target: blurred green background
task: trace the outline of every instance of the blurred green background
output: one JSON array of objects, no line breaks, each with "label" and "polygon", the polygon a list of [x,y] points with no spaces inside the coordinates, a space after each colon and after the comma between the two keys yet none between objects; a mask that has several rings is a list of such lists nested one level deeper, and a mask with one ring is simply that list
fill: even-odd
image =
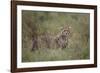
[{"label": "blurred green background", "polygon": [[[90,41],[89,43],[90,39],[89,29],[90,19],[90,15],[87,13],[76,13],[60,12],[55,12],[39,11],[34,11],[22,10],[22,62],[31,62],[46,61],[50,61],[67,60],[72,60],[89,59],[90,57],[90,45],[89,47]],[[64,49],[52,48],[53,49],[43,48],[36,48],[38,49],[34,51],[30,50],[32,49],[32,37],[35,36],[40,36],[46,32],[48,32],[53,36],[55,37],[60,31],[61,33],[61,28],[67,25],[67,23],[70,27],[71,25],[71,37],[69,39],[68,47]]]}]

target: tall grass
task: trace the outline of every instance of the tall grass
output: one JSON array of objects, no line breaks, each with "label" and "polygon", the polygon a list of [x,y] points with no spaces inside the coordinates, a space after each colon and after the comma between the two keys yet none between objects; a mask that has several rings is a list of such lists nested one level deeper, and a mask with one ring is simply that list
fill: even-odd
[{"label": "tall grass", "polygon": [[[91,16],[87,13],[69,13],[65,12],[67,13],[61,12],[48,12],[44,11],[46,12],[40,11],[33,11],[23,10],[22,13],[22,62],[29,62],[46,61],[50,61],[67,60],[71,60],[88,59],[90,57],[89,54],[90,49],[89,44],[90,44],[89,41],[90,38],[88,37],[90,36],[89,31],[89,23],[90,25],[89,18],[90,20],[89,16]],[[32,51],[31,52],[32,46],[32,36],[40,36],[46,32],[48,32],[55,37],[61,30],[63,26],[64,28],[67,24],[68,25],[72,27],[71,30],[71,35],[69,39],[68,47],[66,48],[60,49],[62,48],[35,48],[38,50]],[[43,45],[43,42],[40,43]]]},{"label": "tall grass", "polygon": [[35,61],[33,62],[46,61],[55,61],[68,60],[75,60],[88,59],[89,58],[88,55],[89,57],[88,51],[85,50],[81,51],[77,50],[79,49],[75,50],[77,49],[68,49],[70,48],[66,49],[67,48],[63,49],[40,49],[33,52],[28,50],[26,53],[23,51],[24,53],[23,54],[22,61],[25,62],[31,62]]}]

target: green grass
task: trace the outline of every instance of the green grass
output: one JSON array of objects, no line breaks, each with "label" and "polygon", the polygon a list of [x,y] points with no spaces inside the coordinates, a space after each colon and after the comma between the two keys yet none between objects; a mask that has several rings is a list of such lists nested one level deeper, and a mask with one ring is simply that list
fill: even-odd
[{"label": "green grass", "polygon": [[[90,20],[89,20],[90,18],[88,13],[75,13],[59,12],[48,12],[44,11],[46,12],[40,11],[33,11],[23,10],[22,13],[22,62],[29,62],[46,61],[50,61],[67,60],[72,60],[85,59],[89,59],[90,56],[89,55],[90,48],[89,45],[90,44],[89,41],[90,37],[88,36],[90,36],[89,32]],[[56,36],[60,31],[61,33],[61,28],[67,26],[67,24],[72,27],[71,30],[72,35],[69,39],[68,48],[61,49],[57,48],[53,48],[49,49],[45,48],[37,48],[39,49],[35,51],[31,51],[32,45],[32,38],[33,34],[35,36],[40,36],[46,32],[48,32],[55,37],[56,37]],[[39,42],[42,44],[43,46],[43,42]]]},{"label": "green grass", "polygon": [[78,52],[80,51],[76,51],[79,49],[75,50],[77,49],[64,48],[66,49],[41,49],[34,51],[25,50],[23,51],[22,60],[24,62],[32,62],[45,61],[53,61],[66,60],[72,60],[85,59],[89,58],[89,54],[88,51],[85,50],[84,52],[82,51]]}]

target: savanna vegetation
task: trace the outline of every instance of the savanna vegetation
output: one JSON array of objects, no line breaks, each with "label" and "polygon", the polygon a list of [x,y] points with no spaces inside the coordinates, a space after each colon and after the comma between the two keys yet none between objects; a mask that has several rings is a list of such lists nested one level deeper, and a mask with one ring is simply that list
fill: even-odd
[{"label": "savanna vegetation", "polygon": [[[46,61],[50,61],[67,60],[74,60],[85,59],[89,59],[89,46],[90,42],[89,37],[89,28],[90,20],[89,22],[90,16],[88,13],[76,13],[60,12],[56,12],[38,11],[33,11],[23,10],[22,13],[22,62],[31,62]],[[67,34],[69,30],[70,32],[67,37],[66,41],[63,43],[62,39],[59,45],[61,45],[61,47],[58,47],[58,44],[55,48],[56,43],[54,43],[54,41],[59,35],[59,39],[62,34],[61,34],[63,30],[67,30],[67,28],[68,30],[67,32]],[[69,27],[71,28],[69,29],[68,29]],[[53,42],[50,41],[53,40]],[[67,41],[67,43],[65,42]]]}]

